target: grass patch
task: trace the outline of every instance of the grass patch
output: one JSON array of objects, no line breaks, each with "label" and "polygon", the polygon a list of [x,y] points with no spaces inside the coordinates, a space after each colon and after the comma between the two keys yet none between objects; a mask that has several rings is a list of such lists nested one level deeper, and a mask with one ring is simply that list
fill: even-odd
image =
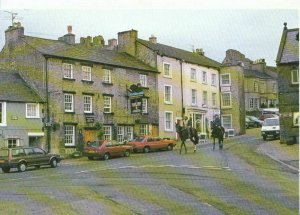
[{"label": "grass patch", "polygon": [[20,203],[16,203],[9,201],[5,200],[1,200],[0,203],[0,213],[3,214],[16,214],[21,215],[25,214],[24,211],[25,211],[25,207],[24,206],[19,204]]}]

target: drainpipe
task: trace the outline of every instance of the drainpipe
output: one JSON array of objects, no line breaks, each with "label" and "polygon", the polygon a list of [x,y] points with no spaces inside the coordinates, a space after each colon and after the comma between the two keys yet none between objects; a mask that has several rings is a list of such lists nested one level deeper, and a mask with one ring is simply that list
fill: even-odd
[{"label": "drainpipe", "polygon": [[51,132],[50,119],[49,101],[49,94],[48,77],[48,59],[49,58],[45,57],[45,65],[46,81],[46,124],[45,122],[47,132],[46,135],[46,140],[48,153],[50,153],[51,147]]},{"label": "drainpipe", "polygon": [[183,73],[182,64],[184,61],[185,60],[180,60],[180,78],[181,84],[180,82],[181,92],[181,105],[182,111],[181,109],[182,113],[182,121],[184,116],[184,111],[183,96]]}]

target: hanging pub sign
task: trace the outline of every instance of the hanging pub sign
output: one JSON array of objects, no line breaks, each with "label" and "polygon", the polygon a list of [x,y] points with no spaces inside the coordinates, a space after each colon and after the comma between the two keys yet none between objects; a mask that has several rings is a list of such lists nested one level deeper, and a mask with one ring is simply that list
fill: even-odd
[{"label": "hanging pub sign", "polygon": [[131,106],[131,113],[133,114],[137,113],[141,113],[142,109],[142,98],[132,98],[131,100],[130,98]]},{"label": "hanging pub sign", "polygon": [[143,89],[141,87],[139,83],[136,85],[134,84],[129,87],[128,92],[129,90],[128,96],[130,99],[131,109],[131,113],[133,114],[137,113],[141,113],[142,111],[142,98],[144,95]]}]

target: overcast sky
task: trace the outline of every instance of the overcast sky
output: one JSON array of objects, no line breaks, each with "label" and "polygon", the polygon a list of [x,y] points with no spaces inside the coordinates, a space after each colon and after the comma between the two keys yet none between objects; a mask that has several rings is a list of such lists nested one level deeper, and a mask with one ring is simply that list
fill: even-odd
[{"label": "overcast sky", "polygon": [[76,36],[76,41],[79,42],[80,37],[102,35],[106,41],[112,38],[117,38],[117,32],[133,29],[137,30],[139,38],[147,40],[152,33],[157,37],[157,42],[183,49],[190,51],[197,48],[203,48],[206,56],[220,62],[224,59],[226,50],[235,49],[245,54],[247,58],[254,60],[265,57],[267,65],[275,66],[275,61],[283,28],[283,23],[288,22],[288,28],[299,28],[299,14],[297,1],[285,0],[261,1],[252,1],[247,4],[240,4],[233,0],[221,1],[217,0],[203,1],[188,0],[182,1],[160,0],[112,0],[108,1],[100,0],[54,0],[50,1],[16,0],[0,0],[0,50],[3,46],[5,38],[4,32],[11,23],[11,15],[4,11],[10,11],[18,13],[16,20],[21,22],[26,35],[46,38],[55,39],[67,33],[67,25],[73,25],[73,32]]}]

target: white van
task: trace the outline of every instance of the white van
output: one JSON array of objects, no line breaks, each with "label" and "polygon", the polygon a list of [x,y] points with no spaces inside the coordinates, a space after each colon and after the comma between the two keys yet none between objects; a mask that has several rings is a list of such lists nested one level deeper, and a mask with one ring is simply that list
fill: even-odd
[{"label": "white van", "polygon": [[263,124],[261,128],[261,134],[263,138],[263,140],[266,140],[268,136],[269,137],[273,137],[275,139],[280,137],[280,130],[279,117],[275,117],[277,118],[267,118],[265,119]]}]

